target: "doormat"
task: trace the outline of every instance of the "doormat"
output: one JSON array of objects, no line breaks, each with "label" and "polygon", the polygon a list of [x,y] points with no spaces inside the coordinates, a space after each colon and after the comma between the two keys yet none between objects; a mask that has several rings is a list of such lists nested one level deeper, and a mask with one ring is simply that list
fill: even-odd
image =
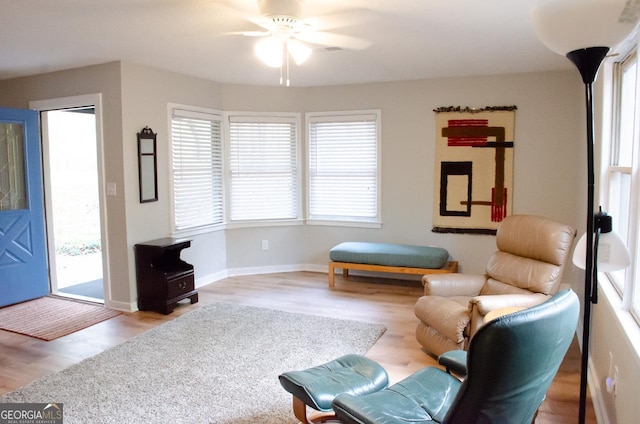
[{"label": "doormat", "polygon": [[105,307],[63,298],[47,296],[6,307],[0,309],[0,329],[17,333],[48,341],[70,334],[121,314],[121,312],[109,309]]}]

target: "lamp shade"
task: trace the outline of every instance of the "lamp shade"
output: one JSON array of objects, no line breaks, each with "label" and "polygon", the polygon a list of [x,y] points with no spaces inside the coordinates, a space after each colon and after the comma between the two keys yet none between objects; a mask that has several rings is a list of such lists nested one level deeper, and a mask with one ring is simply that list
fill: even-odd
[{"label": "lamp shade", "polygon": [[[602,233],[599,238],[597,264],[598,271],[609,272],[620,270],[626,268],[630,263],[630,257],[627,249],[624,243],[621,239],[614,231]],[[582,269],[586,269],[586,232],[579,240],[574,250],[573,259],[573,263],[578,267]]]},{"label": "lamp shade", "polygon": [[266,64],[271,67],[280,67],[283,63],[283,44],[273,36],[269,36],[256,44],[255,49],[256,55]]},{"label": "lamp shade", "polygon": [[580,49],[595,47],[604,47],[615,48],[633,29],[636,23],[622,18],[626,0],[542,0],[531,12],[532,24],[540,40],[550,49],[562,55]]},{"label": "lamp shade", "polygon": [[305,62],[310,56],[312,52],[312,49],[295,39],[289,39],[287,42],[287,49],[289,53],[293,58],[296,64],[299,65]]}]

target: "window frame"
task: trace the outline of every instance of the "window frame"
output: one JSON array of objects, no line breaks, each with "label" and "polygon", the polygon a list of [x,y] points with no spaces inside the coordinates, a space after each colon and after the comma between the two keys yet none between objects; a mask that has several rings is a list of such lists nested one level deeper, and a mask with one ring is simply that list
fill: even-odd
[{"label": "window frame", "polygon": [[[169,168],[170,207],[171,221],[171,236],[183,237],[206,233],[225,229],[227,220],[225,204],[225,191],[224,172],[226,159],[225,144],[225,132],[223,116],[223,112],[218,110],[174,103],[168,103],[168,124],[169,144],[168,158]],[[222,202],[222,221],[181,229],[177,228],[176,217],[175,190],[174,165],[173,154],[173,118],[177,111],[179,115],[205,120],[214,120],[220,122],[220,144],[221,168],[220,176],[222,179],[220,187]]]},{"label": "window frame", "polygon": [[[231,229],[236,228],[272,226],[283,226],[300,225],[304,224],[302,202],[302,173],[301,150],[301,134],[302,122],[301,113],[293,112],[265,112],[243,111],[225,111],[223,123],[226,135],[224,141],[226,153],[225,156],[226,160],[224,172],[224,181],[226,196],[225,195],[226,226]],[[297,216],[295,218],[267,219],[232,220],[232,203],[231,198],[233,194],[231,185],[232,181],[230,162],[231,142],[231,132],[230,128],[232,119],[253,120],[267,122],[293,122],[295,131],[295,146],[296,150],[295,155],[296,203],[295,208]]]},{"label": "window frame", "polygon": [[[605,111],[602,153],[602,181],[600,193],[601,204],[605,205],[607,210],[613,210],[614,228],[626,228],[626,234],[619,234],[622,239],[626,241],[632,263],[626,270],[606,273],[606,282],[613,288],[621,303],[623,311],[627,311],[634,320],[635,324],[640,327],[640,301],[633,301],[640,298],[640,265],[636,265],[640,259],[640,215],[637,211],[640,204],[640,109],[637,102],[640,97],[640,70],[638,44],[619,49],[616,59],[606,64],[607,77],[605,90],[609,90],[607,101],[604,106]],[[622,91],[621,87],[623,71],[630,62],[635,62],[635,77],[634,110],[632,116],[632,166],[620,166],[618,162],[621,139],[621,129],[620,131]],[[615,184],[616,177],[625,175],[629,176],[629,191],[627,197],[629,216],[626,223],[615,222],[621,218],[614,213],[619,207],[612,204],[613,199],[620,205],[626,199],[619,197],[612,199],[622,184]]]},{"label": "window frame", "polygon": [[[381,129],[382,113],[381,109],[366,109],[364,110],[310,112],[305,114],[305,126],[307,158],[306,171],[306,222],[308,225],[331,226],[341,226],[371,228],[381,228],[382,224],[382,168]],[[328,216],[314,217],[311,214],[311,203],[312,199],[311,182],[311,165],[312,161],[311,154],[311,127],[313,122],[356,122],[371,116],[375,116],[376,136],[376,216],[372,218],[352,218],[341,216],[334,219]]]}]

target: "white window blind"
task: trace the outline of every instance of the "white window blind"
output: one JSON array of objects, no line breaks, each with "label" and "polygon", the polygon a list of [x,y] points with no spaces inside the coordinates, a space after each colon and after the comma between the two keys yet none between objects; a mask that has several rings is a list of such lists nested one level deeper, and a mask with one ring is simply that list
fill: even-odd
[{"label": "white window blind", "polygon": [[297,219],[299,214],[298,197],[298,178],[297,127],[299,119],[292,117],[274,117],[236,116],[230,115],[229,120],[229,161],[230,183],[230,221],[275,220]]},{"label": "white window blind", "polygon": [[174,219],[174,225],[176,231],[221,224],[224,219],[223,196],[222,124],[221,117],[217,115],[186,111],[175,109],[172,114],[172,164]]},{"label": "white window blind", "polygon": [[309,130],[309,219],[326,220],[375,222],[379,220],[379,160],[378,143],[379,111],[362,114],[307,115]]},{"label": "white window blind", "polygon": [[[635,237],[634,222],[635,218],[631,212],[635,185],[632,178],[634,162],[634,144],[638,142],[634,138],[636,109],[636,89],[637,59],[634,53],[613,65],[614,75],[614,109],[613,130],[608,168],[608,198],[607,211],[613,218],[614,230],[629,247]],[[625,288],[626,281],[632,274],[626,275],[633,268],[630,268],[609,273],[611,280],[620,293],[628,292],[631,287]]]}]

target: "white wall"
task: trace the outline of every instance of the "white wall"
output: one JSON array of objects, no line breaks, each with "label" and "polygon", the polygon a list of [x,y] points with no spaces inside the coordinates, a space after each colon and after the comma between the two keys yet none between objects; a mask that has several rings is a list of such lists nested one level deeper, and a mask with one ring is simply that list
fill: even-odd
[{"label": "white wall", "polygon": [[[448,249],[452,257],[460,262],[461,270],[468,272],[483,272],[488,258],[495,248],[494,236],[441,234],[431,233],[434,184],[434,108],[453,105],[477,107],[505,105],[517,105],[514,150],[515,174],[514,213],[543,215],[577,227],[583,223],[576,221],[576,187],[582,187],[576,171],[584,159],[575,153],[582,148],[581,128],[582,90],[580,78],[572,72],[560,72],[430,80],[328,87],[291,89],[239,86],[223,86],[223,106],[228,110],[290,111],[322,111],[382,108],[382,205],[383,227],[379,229],[308,226],[284,229],[277,228],[244,230],[239,237],[236,230],[227,232],[228,264],[230,268],[255,266],[264,262],[266,253],[259,251],[260,242],[285,231],[289,233],[280,255],[270,247],[269,260],[271,265],[286,265],[299,258],[304,263],[326,266],[329,248],[341,241],[351,240],[400,242],[437,245]],[[301,247],[304,257],[292,254],[292,245]]]},{"label": "white wall", "polygon": [[[637,400],[637,392],[640,385],[640,329],[629,311],[624,309],[619,295],[605,276],[601,275],[599,279],[599,303],[592,305],[589,366],[589,388],[598,416],[598,422],[603,424],[637,422],[640,415],[640,404]],[[604,82],[610,79],[611,67],[603,66],[594,88],[595,110],[595,166],[596,198],[602,198],[607,194],[599,192],[598,188],[603,169],[599,169],[602,162],[601,155],[607,156],[601,147],[609,143],[602,143],[601,138],[608,137],[610,128],[603,120],[603,105],[610,103],[609,93],[604,86]],[[610,366],[617,366],[619,370],[617,377],[617,393],[608,393],[606,389],[606,379],[610,374]],[[578,293],[583,293],[584,272],[576,271],[575,287]],[[585,206],[580,207],[580,218],[586,222],[586,189],[584,195],[578,203]],[[583,184],[586,184],[586,160],[581,171]],[[582,321],[578,332],[582,333]]]},{"label": "white wall", "polygon": [[106,213],[108,229],[107,241],[109,260],[109,273],[111,280],[111,298],[104,299],[107,306],[122,308],[130,304],[131,294],[131,286],[127,270],[129,259],[127,241],[126,210],[124,191],[123,145],[122,140],[122,109],[120,71],[120,63],[113,62],[106,64],[9,80],[0,81],[0,103],[5,107],[28,108],[30,101],[52,99],[98,93],[102,93],[103,117],[103,134],[105,170],[106,181],[115,183],[118,189],[117,196],[106,196]]},{"label": "white wall", "polygon": [[[214,280],[227,272],[294,268],[326,269],[329,248],[342,240],[364,240],[432,244],[445,247],[465,272],[482,272],[495,243],[492,236],[437,234],[431,232],[434,173],[434,107],[455,105],[477,107],[516,104],[515,146],[514,213],[543,215],[577,227],[580,234],[584,229],[585,176],[584,115],[583,87],[576,72],[538,73],[309,88],[260,87],[244,85],[223,85],[128,63],[114,63],[11,80],[0,81],[0,102],[1,106],[26,108],[31,101],[102,92],[103,96],[105,149],[107,181],[118,184],[118,196],[107,198],[113,305],[135,305],[136,298],[133,247],[135,243],[169,235],[171,214],[169,197],[168,142],[169,127],[167,102],[228,110],[298,112],[382,108],[382,180],[383,224],[382,229],[308,226],[267,227],[227,230],[194,237],[192,247],[184,251],[183,257],[195,265],[197,279],[202,283]],[[617,397],[602,400],[609,422],[638,417],[638,406],[634,395],[639,375],[638,358],[612,315],[609,301],[593,309],[592,357],[598,381],[608,372],[608,352],[612,350],[624,373],[623,390]],[[158,133],[159,201],[145,204],[138,202],[136,135],[146,125]],[[581,294],[582,274],[571,271],[566,280]],[[263,252],[260,248],[263,239],[269,240],[270,249]]]},{"label": "white wall", "polygon": [[[130,299],[134,308],[137,297],[135,287],[135,275],[134,244],[170,236],[172,222],[169,161],[170,123],[168,103],[184,104],[212,109],[222,109],[220,84],[130,63],[122,63],[122,123],[127,213],[127,243],[130,260],[127,267],[131,291]],[[195,276],[197,283],[211,282],[210,276],[216,275],[226,268],[226,259],[225,236],[223,232],[217,232],[192,237],[192,247],[183,251],[182,258],[195,265]],[[137,135],[145,126],[149,126],[157,135],[158,193],[158,202],[139,203],[139,186],[137,148]]]},{"label": "white wall", "polygon": [[[640,329],[627,312],[622,311],[622,306],[613,288],[609,285],[601,284],[598,304],[593,305],[592,314],[592,324],[590,338],[590,365],[589,386],[596,409],[600,414],[600,423],[630,423],[637,422],[640,415],[640,404],[637,399],[637,395],[640,379]],[[608,393],[606,389],[606,379],[610,374],[610,364],[619,370],[616,380],[617,386],[617,393]]]},{"label": "white wall", "polygon": [[[434,108],[452,105],[476,107],[507,105],[517,105],[515,133],[513,212],[542,215],[579,227],[583,224],[576,221],[576,187],[583,187],[577,172],[583,162],[581,151],[582,86],[574,72],[538,73],[309,88],[262,87],[243,85],[224,85],[129,63],[117,63],[1,82],[0,89],[20,100],[16,105],[24,107],[27,101],[103,90],[117,93],[116,104],[105,101],[105,115],[119,115],[105,121],[105,138],[110,157],[106,164],[108,179],[122,187],[117,198],[108,201],[118,206],[118,212],[109,215],[111,245],[119,250],[112,260],[114,271],[113,291],[117,301],[135,306],[135,272],[133,248],[134,243],[170,235],[171,218],[169,181],[169,135],[168,102],[232,111],[275,111],[300,112],[380,108],[382,112],[382,206],[383,226],[379,229],[310,226],[264,227],[228,230],[194,237],[192,248],[185,251],[185,258],[194,262],[197,280],[202,283],[226,270],[269,269],[297,266],[326,270],[329,248],[343,240],[384,241],[436,245],[446,248],[464,272],[483,272],[487,259],[495,247],[493,236],[431,233],[434,184]],[[146,125],[158,133],[159,201],[141,205],[138,200],[138,175],[136,135]],[[95,78],[98,70],[119,82],[119,91]],[[260,250],[261,240],[269,240],[270,250]]]}]

